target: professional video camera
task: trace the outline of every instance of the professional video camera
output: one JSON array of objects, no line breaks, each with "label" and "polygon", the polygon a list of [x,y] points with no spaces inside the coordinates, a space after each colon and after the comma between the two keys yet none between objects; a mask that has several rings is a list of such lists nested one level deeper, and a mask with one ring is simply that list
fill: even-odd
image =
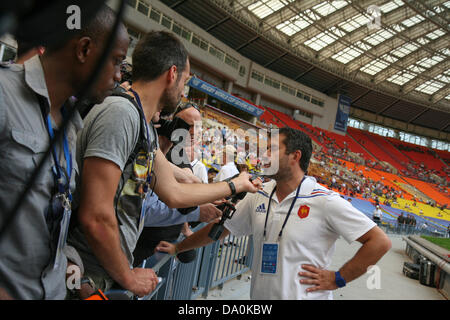
[{"label": "professional video camera", "polygon": [[158,133],[158,135],[161,135],[165,137],[170,140],[173,132],[178,129],[183,129],[188,130],[190,129],[190,125],[183,120],[183,119],[176,117],[172,120],[170,120],[160,119],[160,121],[154,124],[159,124],[162,126],[161,127],[157,129]]},{"label": "professional video camera", "polygon": [[[242,200],[246,196],[247,192],[241,192],[231,197],[230,201],[222,203],[222,204],[216,207],[222,211],[222,216],[220,221],[213,226],[208,235],[211,239],[215,241],[219,240],[224,230],[224,224],[226,220],[232,218],[236,210],[235,206],[239,200]],[[254,175],[249,179],[252,181],[260,177],[258,175]],[[223,181],[229,181],[239,176],[240,175],[236,175],[232,177]]]}]

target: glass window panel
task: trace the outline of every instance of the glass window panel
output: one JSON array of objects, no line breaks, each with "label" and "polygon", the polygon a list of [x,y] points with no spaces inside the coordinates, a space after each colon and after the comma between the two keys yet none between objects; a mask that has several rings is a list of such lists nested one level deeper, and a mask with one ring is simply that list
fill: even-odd
[{"label": "glass window panel", "polygon": [[186,40],[190,41],[191,37],[191,32],[183,28],[182,31],[182,35],[181,33],[182,38],[186,39]]},{"label": "glass window panel", "polygon": [[147,16],[148,16],[149,12],[149,8],[148,5],[145,4],[139,1],[138,5],[137,10]]},{"label": "glass window panel", "polygon": [[200,48],[206,51],[208,51],[208,43],[202,40],[200,44]]},{"label": "glass window panel", "polygon": [[156,10],[152,8],[151,12],[150,13],[150,18],[155,21],[159,23],[161,19],[161,13]]},{"label": "glass window panel", "polygon": [[163,17],[161,21],[161,24],[166,27],[166,28],[171,29],[172,21],[172,19],[164,15],[163,16]]},{"label": "glass window panel", "polygon": [[181,27],[181,26],[175,23],[173,23],[172,28],[172,30],[175,34],[180,35],[181,35],[182,28]]},{"label": "glass window panel", "polygon": [[126,0],[126,4],[127,4],[133,8],[137,8],[136,7],[137,0]]}]

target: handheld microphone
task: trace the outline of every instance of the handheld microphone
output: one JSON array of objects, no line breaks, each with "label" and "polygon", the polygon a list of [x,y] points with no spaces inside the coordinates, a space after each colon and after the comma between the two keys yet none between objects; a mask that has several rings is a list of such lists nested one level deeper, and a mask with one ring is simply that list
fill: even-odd
[{"label": "handheld microphone", "polygon": [[181,252],[177,254],[177,257],[180,262],[184,264],[190,263],[191,262],[195,260],[196,256],[196,251],[194,250],[188,250],[190,251]]}]

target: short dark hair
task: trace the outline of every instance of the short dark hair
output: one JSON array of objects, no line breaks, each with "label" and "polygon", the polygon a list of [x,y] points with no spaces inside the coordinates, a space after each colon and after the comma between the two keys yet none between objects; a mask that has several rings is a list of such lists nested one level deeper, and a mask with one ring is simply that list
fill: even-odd
[{"label": "short dark hair", "polygon": [[178,38],[171,33],[164,31],[151,31],[142,37],[135,48],[132,57],[133,67],[132,80],[152,81],[158,78],[175,64],[180,75],[185,69],[187,64],[188,56],[187,50]]},{"label": "short dark hair", "polygon": [[[94,43],[102,45],[106,44],[108,37],[113,30],[114,24],[116,19],[116,15],[115,11],[105,4],[102,4],[96,14],[88,21],[82,20],[82,25],[83,27],[79,30],[76,29],[67,31],[71,34],[70,39],[78,38],[87,37],[91,38]],[[50,54],[58,51],[65,47],[67,41],[50,46],[46,46],[44,42],[42,45],[46,47],[45,54]],[[125,26],[122,22],[120,28],[125,28]],[[83,14],[81,18],[84,18]]]},{"label": "short dark hair", "polygon": [[80,30],[79,37],[90,37],[93,41],[98,42],[105,42],[112,30],[116,19],[116,15],[115,11],[108,6],[103,4],[100,9],[95,16],[89,22],[85,27]]},{"label": "short dark hair", "polygon": [[299,163],[302,170],[306,173],[309,166],[310,161],[312,153],[312,142],[310,137],[305,133],[299,130],[287,127],[282,127],[284,128],[279,129],[279,135],[284,134],[285,138],[283,142],[286,147],[286,155],[295,152],[296,150],[300,150],[302,155]]}]

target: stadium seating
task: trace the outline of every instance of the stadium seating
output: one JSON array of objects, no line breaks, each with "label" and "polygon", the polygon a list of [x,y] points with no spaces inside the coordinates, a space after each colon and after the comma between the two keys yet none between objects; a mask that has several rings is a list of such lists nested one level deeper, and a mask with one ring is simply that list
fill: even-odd
[{"label": "stadium seating", "polygon": [[419,180],[411,178],[405,177],[403,178],[410,184],[416,187],[422,192],[431,198],[435,200],[439,204],[446,204],[450,203],[450,198],[441,193],[437,191],[432,186],[432,184]]},{"label": "stadium seating", "polygon": [[387,162],[392,165],[399,170],[406,170],[406,168],[402,165],[384,150],[379,144],[379,139],[374,136],[376,135],[370,136],[364,131],[353,128],[348,128],[348,134],[350,135],[359,143],[373,155],[378,160]]},{"label": "stadium seating", "polygon": [[[403,153],[416,163],[416,169],[422,162],[427,169],[435,170],[436,175],[444,176],[443,166],[445,168],[445,163],[440,159],[433,156],[430,152],[428,148],[408,143],[398,140],[391,138],[386,138],[394,145]],[[441,158],[446,156],[444,155],[449,153],[437,152],[441,157]]]},{"label": "stadium seating", "polygon": [[[396,148],[387,140],[383,137],[379,135],[367,132],[363,132],[371,141],[375,143],[379,150],[379,154],[388,155],[387,158],[383,156],[386,161],[390,162],[394,166],[401,171],[402,170],[407,170],[406,165],[411,159],[406,156],[402,153]],[[392,159],[393,160],[389,160],[389,158]]]},{"label": "stadium seating", "polygon": [[[431,171],[442,176],[449,175],[444,171],[445,161],[450,161],[449,153],[435,150],[431,151],[426,148],[406,143],[396,139],[384,137],[354,128],[349,127],[345,136],[313,126],[294,119],[288,115],[269,107],[255,106],[265,111],[258,119],[263,125],[282,128],[286,126],[301,130],[310,135],[314,142],[322,147],[322,151],[331,155],[333,150],[339,149],[351,151],[366,160],[371,160],[365,165],[357,164],[348,160],[340,160],[343,165],[357,174],[362,172],[363,176],[374,181],[380,181],[384,185],[397,191],[402,191],[402,197],[398,200],[398,204],[392,204],[393,208],[405,211],[404,205],[408,204],[411,208],[407,212],[419,214],[420,208],[424,212],[424,216],[437,219],[441,218],[448,219],[445,212],[442,218],[439,208],[434,208],[424,203],[416,202],[416,207],[412,206],[414,198],[425,202],[430,199],[434,200],[440,205],[450,203],[450,188],[426,182],[417,179],[417,173]],[[209,114],[217,121],[233,130],[240,127],[239,121],[231,121],[217,113]],[[321,176],[324,181],[331,181],[331,173],[320,169],[313,169],[315,176]],[[380,161],[388,163],[398,170],[398,174],[386,172],[384,167],[380,165]],[[337,183],[343,182],[339,176]],[[384,196],[379,199],[384,202]],[[354,195],[358,197],[363,195]]]}]

